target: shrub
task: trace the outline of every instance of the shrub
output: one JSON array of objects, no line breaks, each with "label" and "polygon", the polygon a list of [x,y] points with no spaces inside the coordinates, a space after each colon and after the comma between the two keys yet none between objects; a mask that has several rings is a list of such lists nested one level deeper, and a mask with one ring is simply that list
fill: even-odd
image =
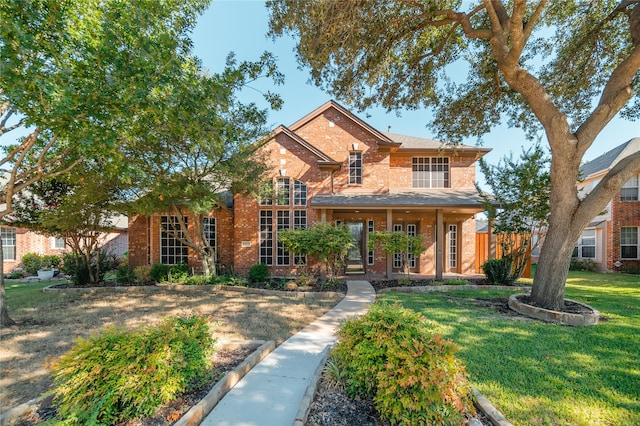
[{"label": "shrub", "polygon": [[42,260],[42,256],[36,253],[25,253],[22,257],[22,265],[29,275],[35,275],[40,268],[41,270]]},{"label": "shrub", "polygon": [[136,281],[136,276],[133,270],[127,265],[120,265],[117,270],[116,275],[116,280],[120,283],[130,283]]},{"label": "shrub", "polygon": [[162,404],[173,399],[180,393],[200,383],[206,376],[210,368],[215,341],[212,337],[207,318],[193,315],[189,317],[169,317],[157,326],[131,331],[126,331],[110,328],[103,331],[100,335],[85,339],[79,338],[72,349],[61,357],[53,366],[55,403],[59,416],[71,424],[114,424],[137,417],[150,415]]},{"label": "shrub", "polygon": [[581,271],[594,272],[598,271],[597,264],[593,261],[589,259],[585,259],[571,258],[569,270],[576,271]]},{"label": "shrub", "polygon": [[156,282],[167,282],[169,273],[170,266],[160,263],[156,263],[151,266],[150,275],[151,279]]},{"label": "shrub", "polygon": [[202,275],[195,275],[191,276],[188,276],[183,282],[183,284],[188,285],[204,285],[211,284],[212,279],[209,277]]},{"label": "shrub", "polygon": [[229,274],[229,275],[224,276],[222,281],[220,282],[223,284],[231,286],[247,286],[248,282],[249,281],[245,278],[241,276],[233,274]]},{"label": "shrub", "polygon": [[511,274],[511,262],[507,257],[500,259],[490,259],[481,266],[484,273],[488,281],[492,284],[500,284],[511,285],[513,281]]},{"label": "shrub", "polygon": [[134,268],[133,271],[137,282],[144,283],[151,281],[151,276],[150,274],[151,270],[151,266],[149,265],[141,265]]},{"label": "shrub", "polygon": [[253,265],[250,269],[249,274],[249,278],[251,282],[255,283],[264,282],[267,277],[269,273],[267,265],[262,263],[258,263]]},{"label": "shrub", "polygon": [[169,267],[168,280],[173,283],[181,283],[185,281],[190,275],[189,268],[187,264],[176,264]]},{"label": "shrub", "polygon": [[90,255],[90,264],[87,264],[86,257],[72,253],[65,254],[62,271],[72,277],[74,284],[79,285],[85,285],[91,283],[91,277],[89,271],[90,267],[94,275],[94,282],[99,282],[103,280],[106,273],[118,267],[118,259],[113,255],[107,252],[97,251]]},{"label": "shrub", "polygon": [[338,332],[338,344],[333,352],[336,357],[347,391],[353,396],[357,395],[374,399],[379,413],[393,424],[409,425],[422,424],[457,425],[464,423],[464,413],[474,413],[471,395],[464,366],[454,356],[457,350],[455,344],[433,333],[433,325],[419,314],[396,305],[374,304],[368,313],[360,318],[348,320]]}]

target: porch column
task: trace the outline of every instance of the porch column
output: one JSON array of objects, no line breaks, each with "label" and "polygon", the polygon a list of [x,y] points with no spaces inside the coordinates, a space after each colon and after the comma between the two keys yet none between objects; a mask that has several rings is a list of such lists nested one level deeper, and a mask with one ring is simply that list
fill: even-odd
[{"label": "porch column", "polygon": [[321,223],[326,223],[326,209],[321,209]]},{"label": "porch column", "polygon": [[[387,259],[386,272],[387,279],[391,279],[392,277],[393,260],[393,256],[387,254],[386,259]],[[387,227],[387,231],[392,232],[393,230],[393,216],[392,211],[391,209],[387,209],[386,216]]]},{"label": "porch column", "polygon": [[436,277],[436,281],[442,281],[443,277],[444,249],[444,242],[445,238],[443,217],[443,213],[441,209],[436,209],[436,251],[435,255]]}]

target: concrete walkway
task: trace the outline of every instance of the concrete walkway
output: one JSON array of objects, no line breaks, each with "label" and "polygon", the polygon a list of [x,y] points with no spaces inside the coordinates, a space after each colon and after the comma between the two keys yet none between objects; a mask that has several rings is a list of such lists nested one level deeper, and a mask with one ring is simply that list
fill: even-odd
[{"label": "concrete walkway", "polygon": [[207,426],[288,426],[294,423],[307,388],[325,354],[325,350],[336,341],[335,332],[343,320],[366,313],[370,305],[375,299],[375,291],[368,281],[347,281],[348,291],[344,299],[323,316],[284,342],[250,371],[218,404],[200,425]]}]

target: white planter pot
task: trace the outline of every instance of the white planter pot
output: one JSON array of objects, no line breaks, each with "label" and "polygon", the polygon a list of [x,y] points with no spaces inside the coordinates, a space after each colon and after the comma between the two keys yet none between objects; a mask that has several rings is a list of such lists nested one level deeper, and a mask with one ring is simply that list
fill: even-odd
[{"label": "white planter pot", "polygon": [[53,278],[54,274],[54,270],[52,269],[50,270],[38,270],[37,273],[38,278],[42,280],[49,280]]}]

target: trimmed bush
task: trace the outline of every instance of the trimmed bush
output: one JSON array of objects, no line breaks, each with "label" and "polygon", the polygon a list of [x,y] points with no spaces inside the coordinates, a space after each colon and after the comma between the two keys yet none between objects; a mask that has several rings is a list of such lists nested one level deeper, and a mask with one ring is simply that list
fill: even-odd
[{"label": "trimmed bush", "polygon": [[269,273],[267,265],[261,263],[258,264],[254,264],[250,269],[249,274],[249,278],[251,282],[256,283],[264,282],[266,279]]},{"label": "trimmed bush", "polygon": [[171,266],[159,263],[152,264],[152,266],[149,274],[152,280],[156,282],[167,282],[170,268]]},{"label": "trimmed bush", "polygon": [[200,316],[193,315],[188,317],[169,317],[157,326],[131,331],[108,328],[99,335],[85,339],[79,338],[72,349],[60,358],[53,366],[54,383],[52,392],[59,417],[69,424],[114,424],[137,417],[150,415],[161,405],[173,399],[179,394],[201,382],[210,370],[215,341],[212,337],[207,319]]},{"label": "trimmed bush", "polygon": [[511,274],[511,262],[507,257],[500,259],[490,259],[484,263],[481,267],[488,281],[492,284],[500,284],[511,285],[513,281]]},{"label": "trimmed bush", "polygon": [[136,281],[136,275],[132,269],[127,265],[120,265],[117,270],[116,275],[116,281],[120,283],[130,283]]},{"label": "trimmed bush", "polygon": [[42,256],[36,253],[25,253],[22,257],[21,261],[22,265],[29,275],[35,275],[41,267],[42,263]]},{"label": "trimmed bush", "polygon": [[457,351],[456,345],[433,333],[434,326],[421,315],[397,305],[374,304],[368,313],[360,318],[348,320],[338,332],[338,344],[333,352],[340,370],[339,376],[345,381],[345,388],[350,395],[372,398],[382,417],[388,419],[392,424],[409,425],[424,424],[459,425],[465,422],[464,413],[475,413],[464,367],[454,355]]},{"label": "trimmed bush", "polygon": [[598,270],[597,264],[593,260],[587,259],[580,259],[575,257],[571,258],[569,270],[576,271],[597,272]]},{"label": "trimmed bush", "polygon": [[136,281],[140,283],[146,283],[152,280],[150,274],[151,270],[151,266],[149,265],[141,265],[134,268],[134,273]]},{"label": "trimmed bush", "polygon": [[170,282],[175,283],[181,283],[185,281],[190,275],[190,273],[188,265],[182,263],[180,264],[175,264],[170,267],[168,277]]}]

